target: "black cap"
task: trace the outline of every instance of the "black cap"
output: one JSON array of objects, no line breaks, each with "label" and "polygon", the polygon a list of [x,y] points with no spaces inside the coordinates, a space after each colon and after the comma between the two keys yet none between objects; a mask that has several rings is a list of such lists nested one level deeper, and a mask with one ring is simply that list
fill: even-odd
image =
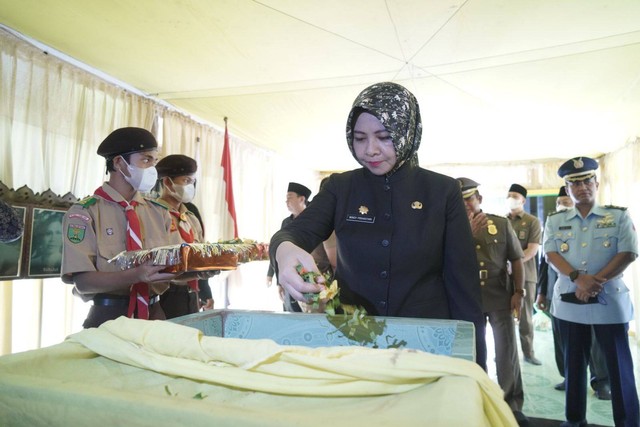
[{"label": "black cap", "polygon": [[518,184],[514,183],[515,184],[512,184],[508,192],[515,192],[521,194],[525,199],[527,196],[527,189],[522,186]]},{"label": "black cap", "polygon": [[97,154],[108,159],[110,159],[116,156],[155,149],[158,147],[155,137],[146,129],[134,127],[123,127],[115,130],[104,139],[97,149]]},{"label": "black cap", "polygon": [[595,176],[595,172],[598,168],[598,162],[592,158],[586,157],[575,157],[562,164],[558,170],[558,175],[566,181],[581,181]]},{"label": "black cap", "polygon": [[311,194],[311,190],[305,186],[301,184],[293,182],[289,182],[288,188],[287,192],[293,192],[299,195],[300,196],[304,196],[308,202]]},{"label": "black cap", "polygon": [[156,168],[159,178],[167,177],[171,178],[181,176],[194,174],[197,170],[197,162],[193,159],[184,155],[177,154],[166,156],[157,163]]},{"label": "black cap", "polygon": [[461,177],[456,179],[460,185],[463,198],[466,199],[470,197],[476,193],[477,189],[480,184],[474,181],[469,178]]},{"label": "black cap", "polygon": [[563,187],[560,187],[559,192],[557,197],[565,197],[569,196],[567,195],[565,186],[561,186]]}]

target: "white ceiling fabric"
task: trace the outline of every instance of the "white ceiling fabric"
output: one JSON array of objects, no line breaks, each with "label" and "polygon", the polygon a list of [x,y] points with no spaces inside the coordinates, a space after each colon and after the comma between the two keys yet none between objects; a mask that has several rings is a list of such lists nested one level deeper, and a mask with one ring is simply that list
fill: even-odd
[{"label": "white ceiling fabric", "polygon": [[325,0],[135,0],[92,1],[82,0],[0,0],[0,23],[221,128],[227,115],[230,133],[324,171],[350,169],[357,166],[345,145],[344,127],[351,102],[364,86],[389,79],[407,86],[419,99],[424,124],[423,141],[419,154],[422,166],[449,164],[544,160],[610,152],[640,134],[640,0]]}]

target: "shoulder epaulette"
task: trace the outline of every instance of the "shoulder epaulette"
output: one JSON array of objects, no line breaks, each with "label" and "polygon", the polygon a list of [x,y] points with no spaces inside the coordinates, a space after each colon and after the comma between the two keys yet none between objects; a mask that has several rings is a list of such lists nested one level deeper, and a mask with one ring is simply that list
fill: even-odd
[{"label": "shoulder epaulette", "polygon": [[167,205],[161,202],[160,199],[145,198],[147,201],[163,208],[167,210],[170,210],[170,207]]},{"label": "shoulder epaulette", "polygon": [[623,207],[612,205],[605,205],[604,208],[607,209],[616,209],[624,211],[628,210],[627,209],[627,207]]},{"label": "shoulder epaulette", "polygon": [[78,204],[82,206],[83,208],[87,208],[97,202],[97,198],[93,196],[88,196],[83,199],[77,202],[76,204]]}]

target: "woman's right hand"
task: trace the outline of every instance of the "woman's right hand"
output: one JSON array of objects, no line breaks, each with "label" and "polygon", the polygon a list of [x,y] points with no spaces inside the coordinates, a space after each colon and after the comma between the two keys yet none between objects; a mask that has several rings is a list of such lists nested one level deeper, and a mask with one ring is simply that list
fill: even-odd
[{"label": "woman's right hand", "polygon": [[298,301],[307,302],[303,294],[306,293],[317,293],[321,291],[324,280],[319,274],[318,284],[306,283],[296,270],[297,265],[301,265],[305,270],[320,273],[312,256],[301,248],[290,242],[283,242],[278,247],[276,251],[276,261],[278,265],[278,281],[289,294],[293,298]]}]

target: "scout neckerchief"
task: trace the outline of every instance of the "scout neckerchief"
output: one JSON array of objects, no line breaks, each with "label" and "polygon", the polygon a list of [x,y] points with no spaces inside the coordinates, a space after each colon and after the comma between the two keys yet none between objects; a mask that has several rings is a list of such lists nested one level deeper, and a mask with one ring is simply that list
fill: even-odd
[{"label": "scout neckerchief", "polygon": [[[181,213],[170,209],[170,214],[176,218],[178,223],[178,229],[182,239],[186,243],[194,243],[194,233],[192,228],[190,224],[186,218],[186,213]],[[198,284],[198,280],[192,280],[188,282],[188,286],[195,292],[199,291]]]},{"label": "scout neckerchief", "polygon": [[[139,203],[135,201],[128,202],[124,201],[117,202],[100,187],[93,193],[108,201],[116,203],[124,208],[127,221],[127,229],[126,250],[129,251],[142,249],[141,231],[139,219],[135,211],[135,207]],[[127,316],[130,318],[136,317],[142,319],[149,319],[149,287],[147,283],[142,282],[138,282],[131,287],[129,304]]]}]

